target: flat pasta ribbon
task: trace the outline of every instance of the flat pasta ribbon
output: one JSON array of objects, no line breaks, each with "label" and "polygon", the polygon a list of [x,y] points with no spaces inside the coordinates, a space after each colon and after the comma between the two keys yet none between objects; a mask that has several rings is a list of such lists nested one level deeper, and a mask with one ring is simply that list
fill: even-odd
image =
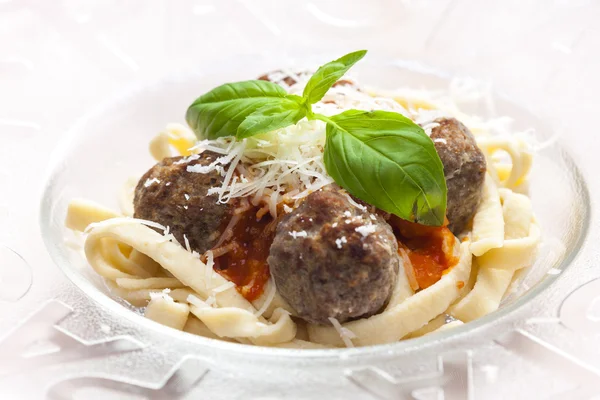
[{"label": "flat pasta ribbon", "polygon": [[516,271],[529,266],[533,263],[541,236],[540,228],[534,219],[529,198],[506,189],[500,189],[500,197],[503,202],[503,207],[501,213],[504,223],[504,243],[502,247],[490,249],[476,259],[479,266],[476,280],[473,289],[462,299],[449,310],[449,314],[465,322],[473,320],[496,310],[499,306],[503,297],[511,282]]},{"label": "flat pasta ribbon", "polygon": [[[352,340],[354,345],[361,346],[394,342],[425,325],[434,318],[443,313],[460,294],[459,282],[467,281],[470,273],[472,257],[469,248],[469,242],[463,242],[460,246],[460,258],[457,264],[435,284],[407,298],[398,304],[385,310],[381,313],[367,318],[349,322],[341,325],[355,336]],[[340,334],[334,327],[309,324],[308,329],[310,340],[321,344],[342,347],[344,343]]]},{"label": "flat pasta ribbon", "polygon": [[490,175],[486,174],[484,182],[483,192],[481,201],[477,211],[473,219],[473,229],[471,235],[472,242],[470,246],[471,251],[475,256],[479,256],[493,248],[497,248],[502,247],[504,239],[504,220],[502,214],[502,207],[498,190]]},{"label": "flat pasta ribbon", "polygon": [[[204,314],[212,316],[213,328],[219,326],[214,324],[215,319],[221,314],[227,315],[231,324],[248,327],[247,310],[251,310],[250,315],[263,325],[254,325],[254,330],[246,335],[252,343],[273,344],[291,340],[295,335],[295,325],[289,316],[283,317],[273,311],[273,317],[277,317],[274,325],[264,318],[253,316],[257,311],[252,304],[240,295],[232,284],[201,261],[198,257],[187,251],[180,244],[165,240],[164,236],[138,221],[127,218],[114,218],[92,225],[85,244],[85,253],[90,264],[99,274],[115,281],[117,285],[124,289],[155,288],[172,285],[190,288],[203,299],[214,298],[216,308],[196,313],[198,307],[192,307],[192,312],[206,324]],[[146,255],[172,274],[175,278],[133,279],[131,274],[124,273],[121,266],[105,255],[103,244],[107,241],[121,245],[126,245]],[[220,330],[216,335],[231,337],[235,335],[225,335]],[[241,311],[232,314],[230,310]],[[114,244],[111,248],[119,248]],[[278,327],[270,329],[270,325]],[[179,285],[173,279],[179,280]]]},{"label": "flat pasta ribbon", "polygon": [[183,330],[189,317],[190,308],[187,304],[177,303],[168,295],[164,294],[159,295],[154,294],[147,306],[145,312],[146,317],[154,321],[178,330]]},{"label": "flat pasta ribbon", "polygon": [[166,130],[161,132],[150,141],[149,148],[150,153],[155,160],[160,162],[165,158],[172,156],[171,147],[173,147],[181,156],[188,156],[192,154],[191,149],[194,145],[196,141],[196,137],[184,125],[172,123],[167,125]]},{"label": "flat pasta ribbon", "polygon": [[[201,261],[198,256],[187,251],[180,244],[172,242],[140,221],[129,218],[121,218],[115,213],[92,202],[76,200],[69,205],[67,212],[67,224],[69,228],[80,231],[87,230],[88,234],[85,244],[86,258],[95,271],[108,280],[108,285],[115,294],[136,306],[146,306],[146,317],[180,330],[184,329],[191,307],[187,304],[190,294],[204,299],[213,298],[216,308],[200,313],[213,316],[213,323],[223,308],[239,310],[250,314],[257,321],[254,331],[248,332],[249,339],[234,337],[238,341],[266,345],[271,345],[294,340],[296,325],[282,307],[290,307],[278,296],[272,281],[267,284],[265,292],[254,303],[259,309],[240,295],[233,284],[222,277]],[[191,324],[195,331],[212,331],[199,319]],[[242,322],[246,316],[239,313],[233,316],[233,323],[238,319]],[[276,319],[273,324],[262,315]]]},{"label": "flat pasta ribbon", "polygon": [[[532,165],[533,156],[526,143],[519,138],[502,136],[496,137],[483,136],[477,138],[477,144],[488,155],[488,165],[491,164],[495,179],[500,187],[515,189],[524,184],[527,178]],[[508,164],[489,162],[497,150],[503,150],[510,156],[511,160],[510,169]]]}]

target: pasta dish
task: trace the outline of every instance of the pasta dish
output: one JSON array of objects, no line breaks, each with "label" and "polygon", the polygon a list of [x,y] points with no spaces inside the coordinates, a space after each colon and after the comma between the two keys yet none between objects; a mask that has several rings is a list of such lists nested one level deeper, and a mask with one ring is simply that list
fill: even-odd
[{"label": "pasta dish", "polygon": [[72,199],[67,210],[66,227],[81,234],[86,261],[105,281],[113,295],[142,310],[147,318],[176,329],[215,339],[253,345],[298,348],[349,347],[390,343],[449,329],[495,311],[521,272],[533,264],[541,235],[527,190],[533,151],[525,133],[513,132],[504,119],[482,119],[462,111],[452,94],[405,88],[371,89],[344,75],[367,52],[357,51],[326,64],[314,72],[277,70],[250,81],[226,83],[197,98],[185,113],[188,126],[172,124],[149,141],[149,150],[156,162],[143,176],[129,180],[120,195],[120,211],[112,210],[85,199]]}]

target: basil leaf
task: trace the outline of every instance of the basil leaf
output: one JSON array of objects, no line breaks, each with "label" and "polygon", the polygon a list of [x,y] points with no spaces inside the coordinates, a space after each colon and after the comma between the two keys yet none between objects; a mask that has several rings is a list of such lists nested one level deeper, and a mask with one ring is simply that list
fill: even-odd
[{"label": "basil leaf", "polygon": [[225,84],[217,87],[195,100],[186,112],[186,120],[199,139],[214,139],[219,137],[236,135],[239,126],[247,116],[268,105],[272,105],[293,101],[293,99],[286,99],[287,93],[283,88],[272,82],[257,80],[252,80]]},{"label": "basil leaf", "polygon": [[301,119],[306,116],[306,108],[294,100],[289,100],[279,103],[266,105],[248,116],[239,126],[237,132],[237,138],[245,138],[295,124]]},{"label": "basil leaf", "polygon": [[354,64],[364,57],[367,52],[365,49],[347,54],[336,60],[328,63],[320,67],[312,76],[307,83],[303,93],[303,96],[308,104],[313,104],[317,102],[322,98],[335,82],[339,80]]},{"label": "basil leaf", "polygon": [[422,224],[439,226],[443,224],[446,210],[446,200],[447,192],[442,163],[431,140],[420,127],[407,118],[397,113],[382,111],[366,111],[350,110],[330,118],[317,116],[327,121],[327,136],[324,154],[324,162],[328,173],[335,181],[356,197],[385,211],[396,215],[404,219]]}]

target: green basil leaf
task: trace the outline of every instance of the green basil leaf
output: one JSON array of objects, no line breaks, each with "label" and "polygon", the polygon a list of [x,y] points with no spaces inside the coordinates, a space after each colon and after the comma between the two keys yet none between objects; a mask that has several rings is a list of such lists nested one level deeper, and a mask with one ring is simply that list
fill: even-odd
[{"label": "green basil leaf", "polygon": [[273,105],[296,100],[286,98],[287,92],[280,86],[271,82],[259,80],[252,80],[225,84],[215,88],[197,99],[188,109],[186,115],[186,120],[199,139],[214,139],[219,137],[236,135],[239,126],[247,116],[268,105]]},{"label": "green basil leaf", "polygon": [[338,184],[360,199],[385,211],[396,215],[404,219],[426,225],[441,226],[445,219],[447,191],[442,164],[432,141],[420,127],[407,118],[397,113],[382,111],[366,111],[350,110],[323,120],[328,120],[326,145],[324,153],[324,162],[328,173]]},{"label": "green basil leaf", "polygon": [[320,67],[312,76],[307,83],[303,93],[303,96],[308,104],[313,104],[317,102],[322,98],[335,82],[339,80],[354,64],[364,57],[367,52],[365,49],[347,54],[336,60],[328,63]]},{"label": "green basil leaf", "polygon": [[280,103],[266,105],[248,116],[245,119],[239,126],[237,132],[237,138],[245,138],[295,124],[300,120],[306,116],[306,108],[295,100],[288,100]]}]

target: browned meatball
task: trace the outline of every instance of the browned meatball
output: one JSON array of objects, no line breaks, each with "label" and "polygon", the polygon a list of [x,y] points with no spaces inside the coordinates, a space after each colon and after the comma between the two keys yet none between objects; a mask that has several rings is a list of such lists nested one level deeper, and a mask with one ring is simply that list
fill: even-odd
[{"label": "browned meatball", "polygon": [[180,244],[184,245],[185,241],[183,235],[185,234],[192,250],[203,253],[213,247],[219,238],[223,228],[231,218],[233,205],[217,203],[217,195],[207,196],[208,188],[221,186],[223,178],[217,171],[206,173],[188,172],[186,167],[197,165],[208,165],[219,156],[211,152],[203,152],[198,159],[190,158],[188,162],[181,157],[166,158],[154,166],[142,176],[135,189],[134,204],[134,217],[152,221],[168,226]]},{"label": "browned meatball", "polygon": [[353,205],[339,187],[332,185],[308,196],[300,206],[282,219],[278,226],[268,260],[270,270],[280,294],[296,311],[301,318],[313,323],[330,325],[329,317],[335,318],[340,322],[372,315],[379,311],[391,295],[396,279],[400,262],[397,243],[391,228],[381,217]]},{"label": "browned meatball", "polygon": [[[277,70],[263,75],[258,78],[260,80],[268,81],[276,83],[284,82],[287,86],[292,86],[296,83],[297,83],[296,79],[286,74],[281,70]],[[281,75],[281,79],[275,80],[271,78],[275,75]]]},{"label": "browned meatball", "polygon": [[[293,77],[281,70],[276,70],[266,74],[262,75],[257,79],[261,80],[273,82],[279,84],[283,82],[288,86],[292,86],[297,83],[297,80]],[[360,91],[356,83],[350,80],[346,79],[341,79],[333,84],[332,87],[343,86],[355,87],[355,89]],[[311,75],[312,73],[305,71],[297,72],[296,73],[297,76]],[[272,79],[273,75],[274,76],[279,79]]]},{"label": "browned meatball", "polygon": [[486,161],[484,155],[477,145],[474,137],[465,125],[453,118],[442,118],[435,121],[440,125],[432,129],[431,138],[443,164],[447,187],[447,217],[450,223],[449,228],[455,235],[463,231],[474,215],[481,199],[483,185],[486,169]]}]

